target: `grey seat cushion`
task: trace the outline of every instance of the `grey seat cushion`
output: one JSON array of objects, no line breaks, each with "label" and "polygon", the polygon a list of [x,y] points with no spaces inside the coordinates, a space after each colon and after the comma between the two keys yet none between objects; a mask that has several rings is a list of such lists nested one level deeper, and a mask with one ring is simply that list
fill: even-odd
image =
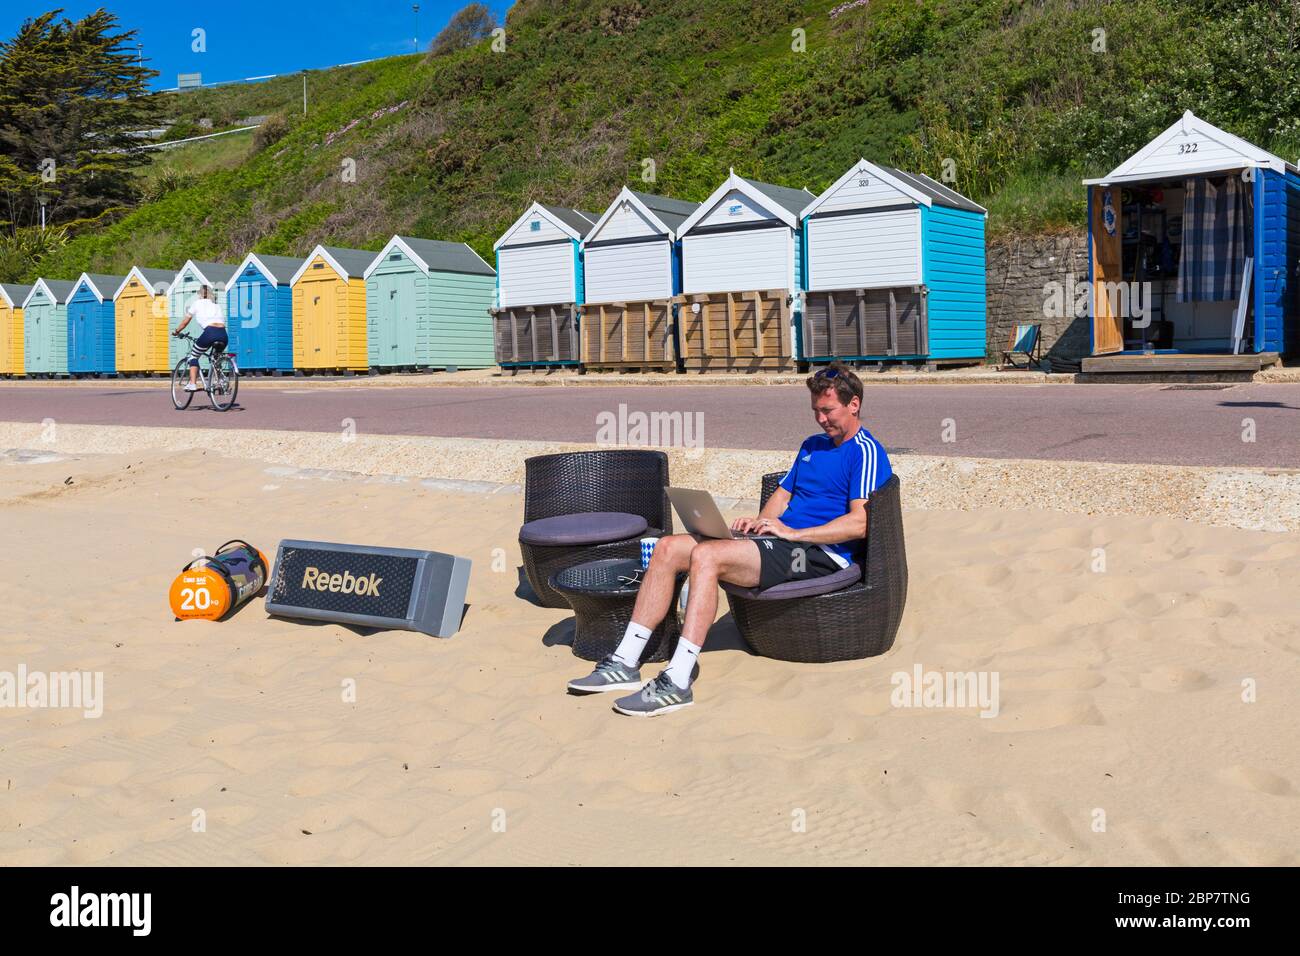
[{"label": "grey seat cushion", "polygon": [[854,562],[846,568],[827,575],[809,579],[785,582],[764,590],[743,587],[725,582],[721,585],[726,592],[732,595],[753,600],[783,600],[820,595],[840,590],[860,581],[862,577],[862,568]]},{"label": "grey seat cushion", "polygon": [[543,546],[567,546],[601,544],[636,537],[644,533],[648,526],[645,518],[635,514],[612,512],[593,512],[538,519],[525,524],[520,528],[519,540],[527,544]]}]

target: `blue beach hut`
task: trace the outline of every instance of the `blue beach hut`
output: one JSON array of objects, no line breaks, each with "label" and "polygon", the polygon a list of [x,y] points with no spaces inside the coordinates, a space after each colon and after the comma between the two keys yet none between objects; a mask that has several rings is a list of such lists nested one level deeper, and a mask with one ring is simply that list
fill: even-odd
[{"label": "blue beach hut", "polygon": [[67,306],[67,322],[68,326],[67,349],[68,372],[73,375],[116,375],[115,295],[126,276],[83,273],[76,282]]},{"label": "blue beach hut", "polygon": [[293,303],[291,281],[306,260],[302,258],[250,253],[236,269],[226,291],[226,303],[230,349],[237,352],[241,370],[288,372],[293,369]]},{"label": "blue beach hut", "polygon": [[1092,355],[1083,360],[1083,372],[1256,371],[1286,355],[1300,354],[1300,282],[1293,271],[1300,256],[1300,171],[1297,166],[1188,112],[1104,177],[1083,180],[1088,189],[1088,317]]},{"label": "blue beach hut", "polygon": [[800,354],[803,361],[817,365],[836,359],[848,361],[916,361],[933,364],[980,362],[986,356],[986,209],[929,177],[861,160],[801,211],[803,300]]}]

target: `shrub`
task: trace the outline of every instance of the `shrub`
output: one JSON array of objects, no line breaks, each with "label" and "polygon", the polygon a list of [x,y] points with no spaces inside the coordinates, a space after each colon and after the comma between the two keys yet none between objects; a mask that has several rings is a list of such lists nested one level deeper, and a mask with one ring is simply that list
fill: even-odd
[{"label": "shrub", "polygon": [[287,117],[282,113],[275,113],[267,117],[254,133],[254,151],[260,151],[274,144],[287,135],[291,128]]},{"label": "shrub", "polygon": [[470,47],[488,37],[497,25],[497,20],[485,4],[476,2],[468,5],[456,13],[445,27],[432,42],[429,51],[431,56],[440,56]]}]

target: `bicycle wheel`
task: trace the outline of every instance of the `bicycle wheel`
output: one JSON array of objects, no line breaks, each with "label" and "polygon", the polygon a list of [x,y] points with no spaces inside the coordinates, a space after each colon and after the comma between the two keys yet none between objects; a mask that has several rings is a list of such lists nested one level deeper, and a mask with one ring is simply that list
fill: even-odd
[{"label": "bicycle wheel", "polygon": [[189,381],[188,366],[188,358],[181,358],[177,363],[172,371],[171,382],[171,394],[174,405],[177,410],[184,410],[189,406],[195,393],[185,391],[184,386]]},{"label": "bicycle wheel", "polygon": [[210,380],[209,397],[213,407],[219,411],[229,410],[234,404],[237,396],[239,375],[230,356],[223,354],[213,361]]}]

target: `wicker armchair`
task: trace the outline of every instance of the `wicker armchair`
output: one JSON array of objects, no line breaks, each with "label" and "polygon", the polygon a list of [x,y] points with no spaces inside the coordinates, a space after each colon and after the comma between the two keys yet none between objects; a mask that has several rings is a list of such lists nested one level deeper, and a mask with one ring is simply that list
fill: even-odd
[{"label": "wicker armchair", "polygon": [[[733,617],[742,636],[759,655],[783,660],[815,663],[864,658],[883,654],[893,646],[906,601],[908,576],[901,509],[899,479],[895,475],[879,489],[871,493],[868,500],[868,535],[859,562],[864,570],[863,579],[843,589],[813,596],[773,600],[751,590],[724,585]],[[784,473],[766,474],[762,481],[762,501],[765,505]]]},{"label": "wicker armchair", "polygon": [[600,512],[619,512],[643,517],[648,527],[640,534],[622,539],[572,545],[544,546],[519,540],[526,575],[535,593],[545,607],[566,608],[570,605],[549,583],[551,576],[560,570],[590,561],[611,558],[640,559],[640,537],[672,534],[672,514],[665,488],[669,483],[668,459],[664,452],[644,450],[600,450],[531,457],[525,461],[524,524],[540,519]]}]

